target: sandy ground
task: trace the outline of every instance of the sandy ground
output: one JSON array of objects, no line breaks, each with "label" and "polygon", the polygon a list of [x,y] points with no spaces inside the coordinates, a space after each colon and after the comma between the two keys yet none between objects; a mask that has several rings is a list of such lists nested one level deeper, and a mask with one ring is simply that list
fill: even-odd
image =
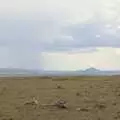
[{"label": "sandy ground", "polygon": [[[120,120],[120,76],[115,76],[117,77],[69,77],[59,78],[55,77],[49,78],[50,77],[45,77],[39,78],[41,77],[21,78],[0,78],[0,120]],[[62,109],[52,106],[42,106],[45,104],[50,104],[60,99],[65,100],[67,103],[67,109]],[[33,96],[37,100],[38,104],[32,105],[34,104],[24,104],[30,101],[32,101]]]}]

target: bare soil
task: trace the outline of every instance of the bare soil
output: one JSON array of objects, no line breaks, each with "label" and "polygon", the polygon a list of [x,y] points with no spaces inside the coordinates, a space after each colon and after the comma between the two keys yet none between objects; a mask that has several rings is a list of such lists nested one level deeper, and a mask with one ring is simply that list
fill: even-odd
[{"label": "bare soil", "polygon": [[[120,120],[120,76],[102,77],[90,77],[82,76],[80,77],[24,77],[12,77],[0,78],[0,120]],[[61,100],[60,99],[65,101],[67,106],[65,109],[57,107],[56,107],[52,104],[59,100]],[[37,101],[34,105],[33,103],[34,103],[33,98]],[[24,104],[28,102],[29,101],[31,101],[30,104]]]}]

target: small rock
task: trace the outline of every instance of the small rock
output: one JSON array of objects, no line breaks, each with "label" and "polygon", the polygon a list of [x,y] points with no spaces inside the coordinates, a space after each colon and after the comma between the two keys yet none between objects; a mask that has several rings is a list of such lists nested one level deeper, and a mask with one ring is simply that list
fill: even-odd
[{"label": "small rock", "polygon": [[39,104],[37,99],[34,97],[33,97],[31,101],[28,101],[23,104],[25,105],[38,105]]},{"label": "small rock", "polygon": [[57,89],[62,89],[62,86],[61,85],[57,85]]},{"label": "small rock", "polygon": [[77,112],[78,111],[88,112],[90,110],[87,108],[76,108]]},{"label": "small rock", "polygon": [[76,96],[80,96],[80,93],[78,92],[77,91]]},{"label": "small rock", "polygon": [[101,109],[105,109],[106,107],[106,105],[101,103],[97,103],[95,106],[96,108]]},{"label": "small rock", "polygon": [[55,106],[59,108],[67,108],[66,103],[67,102],[63,100],[59,100],[55,102]]},{"label": "small rock", "polygon": [[76,108],[77,111],[80,111],[82,109],[80,108]]}]

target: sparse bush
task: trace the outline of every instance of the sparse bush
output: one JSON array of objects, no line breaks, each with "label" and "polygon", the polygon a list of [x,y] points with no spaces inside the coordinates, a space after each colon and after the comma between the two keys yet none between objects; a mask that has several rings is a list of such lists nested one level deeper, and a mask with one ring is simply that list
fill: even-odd
[{"label": "sparse bush", "polygon": [[58,84],[57,87],[57,89],[63,89],[63,87],[62,86]]},{"label": "sparse bush", "polygon": [[80,96],[80,93],[78,92],[77,91],[76,96]]},{"label": "sparse bush", "polygon": [[107,106],[103,103],[96,103],[95,106],[95,108],[99,109],[102,110],[100,109],[105,109],[106,107]]}]

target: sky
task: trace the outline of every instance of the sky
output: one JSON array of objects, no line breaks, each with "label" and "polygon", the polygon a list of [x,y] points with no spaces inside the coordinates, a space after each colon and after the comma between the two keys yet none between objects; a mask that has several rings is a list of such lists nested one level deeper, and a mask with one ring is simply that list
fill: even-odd
[{"label": "sky", "polygon": [[120,70],[120,8],[120,0],[58,0],[6,0],[2,1],[2,0],[0,2],[0,68],[5,68],[9,67],[16,68],[35,69],[48,70],[61,70],[65,71],[70,70],[76,70],[85,69],[90,67],[94,67],[99,69],[110,70]]}]

